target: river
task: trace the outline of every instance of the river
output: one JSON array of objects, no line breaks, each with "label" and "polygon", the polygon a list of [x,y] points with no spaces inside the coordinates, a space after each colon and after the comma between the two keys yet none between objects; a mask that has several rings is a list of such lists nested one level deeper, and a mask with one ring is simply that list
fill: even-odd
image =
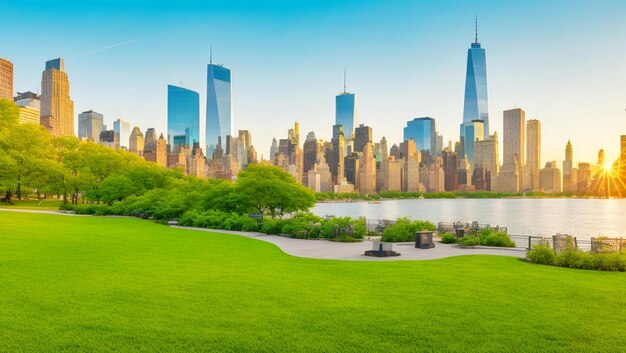
[{"label": "river", "polygon": [[509,234],[520,235],[552,235],[558,233],[570,234],[581,239],[589,239],[593,236],[604,235],[611,237],[626,237],[626,199],[525,198],[505,199],[433,199],[387,200],[380,203],[354,202],[319,203],[311,211],[320,216],[331,215],[340,216],[363,217],[370,219],[394,219],[402,217],[418,220],[426,220],[436,223],[441,221],[448,222],[458,221],[465,222],[477,221],[482,224],[506,226]]}]

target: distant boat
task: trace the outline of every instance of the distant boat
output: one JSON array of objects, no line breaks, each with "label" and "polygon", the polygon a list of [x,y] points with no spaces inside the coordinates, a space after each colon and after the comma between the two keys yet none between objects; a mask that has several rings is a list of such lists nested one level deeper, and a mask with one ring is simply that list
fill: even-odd
[{"label": "distant boat", "polygon": [[372,204],[380,204],[383,202],[379,201],[370,201],[367,203]]}]

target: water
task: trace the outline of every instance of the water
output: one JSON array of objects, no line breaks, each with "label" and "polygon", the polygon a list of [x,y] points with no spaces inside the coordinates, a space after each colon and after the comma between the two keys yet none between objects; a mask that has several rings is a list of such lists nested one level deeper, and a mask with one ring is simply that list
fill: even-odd
[{"label": "water", "polygon": [[426,220],[436,223],[441,221],[446,222],[460,221],[464,222],[477,221],[482,224],[506,226],[509,234],[522,235],[552,235],[558,233],[570,234],[581,239],[589,239],[593,236],[604,235],[612,237],[626,237],[626,199],[532,199],[435,199],[391,200],[375,204],[364,202],[338,203],[318,203],[311,211],[320,216],[331,215],[340,216],[363,217],[370,219],[395,219],[399,217]]}]

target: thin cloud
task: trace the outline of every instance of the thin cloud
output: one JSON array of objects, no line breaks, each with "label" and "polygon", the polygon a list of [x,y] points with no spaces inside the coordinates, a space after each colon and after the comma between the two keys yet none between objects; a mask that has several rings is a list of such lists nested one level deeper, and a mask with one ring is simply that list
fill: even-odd
[{"label": "thin cloud", "polygon": [[131,44],[137,41],[136,39],[133,39],[114,44],[100,48],[82,53],[75,55],[69,58],[75,58],[83,56],[97,53],[105,51],[114,48]]}]

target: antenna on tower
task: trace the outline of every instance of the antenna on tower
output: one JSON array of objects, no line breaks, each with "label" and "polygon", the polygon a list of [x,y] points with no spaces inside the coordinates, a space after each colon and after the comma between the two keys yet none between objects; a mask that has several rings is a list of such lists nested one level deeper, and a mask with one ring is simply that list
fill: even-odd
[{"label": "antenna on tower", "polygon": [[477,19],[477,15],[475,15],[475,43],[478,43],[478,34]]},{"label": "antenna on tower", "polygon": [[212,64],[212,44],[210,44],[210,64]]},{"label": "antenna on tower", "polygon": [[346,88],[346,79],[347,75],[346,73],[347,69],[346,71],[346,67],[344,64],[344,93],[347,93]]}]

